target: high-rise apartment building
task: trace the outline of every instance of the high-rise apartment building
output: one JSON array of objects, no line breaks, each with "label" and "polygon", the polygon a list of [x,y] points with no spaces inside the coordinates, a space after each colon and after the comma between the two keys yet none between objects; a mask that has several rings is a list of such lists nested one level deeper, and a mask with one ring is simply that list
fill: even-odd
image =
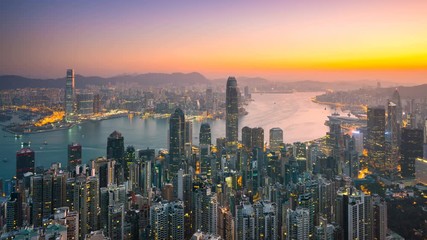
[{"label": "high-rise apartment building", "polygon": [[160,202],[153,203],[150,208],[150,223],[151,227],[152,235],[154,239],[184,239],[184,209],[183,202],[179,201],[169,202],[164,203]]},{"label": "high-rise apartment building", "polygon": [[288,209],[286,219],[287,217],[287,232],[286,239],[289,240],[304,240],[309,239],[310,214],[310,213],[309,209],[297,207],[296,210]]}]

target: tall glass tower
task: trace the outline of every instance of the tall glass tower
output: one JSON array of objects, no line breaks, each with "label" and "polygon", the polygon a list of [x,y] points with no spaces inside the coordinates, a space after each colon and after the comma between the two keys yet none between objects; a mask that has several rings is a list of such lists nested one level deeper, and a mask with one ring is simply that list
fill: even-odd
[{"label": "tall glass tower", "polygon": [[175,175],[179,169],[179,164],[180,166],[182,156],[184,155],[185,135],[185,116],[183,112],[180,108],[177,108],[170,118],[169,123],[169,151],[170,161],[169,165],[171,174],[171,177]]},{"label": "tall glass tower", "polygon": [[367,116],[367,142],[366,144],[368,152],[368,157],[370,161],[370,165],[381,172],[385,171],[385,125],[386,120],[385,117],[385,107],[368,107]]},{"label": "tall glass tower", "polygon": [[71,120],[71,117],[74,113],[75,93],[74,89],[75,87],[75,83],[74,70],[72,69],[68,69],[66,75],[66,80],[65,99],[65,119],[67,122]]},{"label": "tall glass tower", "polygon": [[229,142],[233,143],[238,141],[238,95],[237,82],[235,78],[236,77],[229,77],[227,81],[226,92],[226,138],[227,142]]}]

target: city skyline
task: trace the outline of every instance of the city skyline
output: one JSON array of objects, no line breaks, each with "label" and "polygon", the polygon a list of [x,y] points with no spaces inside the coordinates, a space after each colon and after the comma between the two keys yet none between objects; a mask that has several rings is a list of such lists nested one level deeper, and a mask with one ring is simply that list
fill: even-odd
[{"label": "city skyline", "polygon": [[327,4],[312,1],[265,4],[252,1],[218,2],[132,2],[125,4],[110,2],[93,2],[89,3],[77,1],[63,3],[1,1],[0,20],[4,23],[0,27],[1,42],[0,49],[4,56],[0,61],[0,74],[13,74],[45,78],[63,77],[63,69],[73,67],[84,75],[112,76],[127,73],[162,72],[200,72],[213,79],[228,75],[262,77],[273,80],[317,80],[324,81],[347,80],[373,80],[421,83],[427,71],[426,30],[427,19],[424,13],[427,3],[423,1],[400,2],[396,1],[369,1],[348,2],[332,1]]}]

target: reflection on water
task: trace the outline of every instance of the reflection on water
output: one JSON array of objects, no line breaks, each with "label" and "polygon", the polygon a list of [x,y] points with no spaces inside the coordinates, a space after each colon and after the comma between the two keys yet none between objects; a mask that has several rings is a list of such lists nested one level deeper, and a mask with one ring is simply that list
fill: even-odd
[{"label": "reflection on water", "polygon": [[[15,153],[20,147],[22,141],[31,141],[31,147],[36,153],[36,166],[42,165],[47,167],[53,162],[60,162],[66,166],[67,152],[67,144],[78,141],[83,147],[83,162],[87,162],[91,159],[106,154],[106,144],[108,135],[115,130],[122,132],[125,140],[125,145],[133,145],[136,149],[151,148],[159,149],[168,147],[168,119],[141,119],[137,117],[131,118],[119,118],[95,122],[88,122],[68,130],[56,131],[23,136],[21,140],[3,136],[0,141],[0,159],[6,159],[7,162],[0,161],[0,178],[11,178],[15,172]],[[245,126],[254,127],[263,127],[265,131],[265,141],[268,142],[270,128],[279,127],[283,129],[285,142],[306,141],[323,136],[328,128],[323,124],[331,112],[330,108],[325,111],[325,107],[311,102],[310,98],[320,93],[295,93],[291,94],[253,94],[253,101],[246,107],[249,114],[239,119],[239,129]],[[210,120],[213,144],[216,138],[225,136],[225,120]],[[194,144],[198,144],[198,136],[201,122],[193,122],[193,138]],[[3,131],[1,135],[11,135]],[[45,140],[48,145],[43,145]]]}]

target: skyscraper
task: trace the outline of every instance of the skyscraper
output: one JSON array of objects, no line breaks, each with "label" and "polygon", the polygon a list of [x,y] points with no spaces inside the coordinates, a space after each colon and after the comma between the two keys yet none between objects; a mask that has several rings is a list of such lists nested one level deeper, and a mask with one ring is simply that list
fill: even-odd
[{"label": "skyscraper", "polygon": [[336,169],[338,174],[342,174],[342,169],[341,164],[343,159],[342,158],[342,138],[343,140],[341,129],[341,123],[338,121],[330,119],[329,124],[329,131],[327,134],[327,140],[328,150],[330,151],[330,155],[334,158],[336,163],[337,163]]},{"label": "skyscraper", "polygon": [[423,131],[419,129],[414,129],[404,128],[402,129],[401,152],[401,173],[402,177],[406,178],[411,179],[415,178],[415,162],[416,158],[421,158],[423,155]]},{"label": "skyscraper", "polygon": [[192,137],[193,139],[192,127],[193,125],[191,121],[185,121],[184,134],[184,154],[187,159],[191,157],[192,151]]},{"label": "skyscraper", "polygon": [[368,157],[370,166],[383,173],[385,169],[385,109],[382,107],[368,107],[367,116],[368,120],[367,121],[367,143],[366,147],[368,151]]},{"label": "skyscraper", "polygon": [[16,175],[17,179],[22,179],[25,172],[30,172],[34,173],[35,167],[35,154],[33,150],[29,148],[23,148],[16,153]]},{"label": "skyscraper", "polygon": [[242,128],[242,143],[244,147],[248,150],[251,150],[253,148],[252,141],[252,128],[246,126]]},{"label": "skyscraper", "polygon": [[255,214],[254,209],[250,202],[246,199],[245,199],[239,204],[241,205],[236,206],[235,228],[236,234],[236,239],[255,239],[255,226],[256,228],[255,221]]},{"label": "skyscraper", "polygon": [[77,211],[79,218],[79,238],[84,240],[84,236],[92,231],[99,229],[99,223],[98,221],[100,212],[99,205],[99,182],[97,177],[86,177],[82,175],[75,178],[71,178],[67,180],[67,203],[71,211]]},{"label": "skyscraper", "polygon": [[204,144],[209,145],[211,145],[211,131],[210,124],[208,123],[202,123],[200,127],[199,139],[200,145]]},{"label": "skyscraper", "polygon": [[213,111],[214,107],[214,101],[213,92],[212,88],[207,88],[206,91],[206,111],[209,113]]},{"label": "skyscraper", "polygon": [[371,197],[370,195],[366,195],[361,191],[358,190],[353,187],[342,187],[337,191],[336,204],[336,223],[340,225],[342,229],[343,233],[343,239],[347,240],[354,239],[372,239],[372,227],[373,209]]},{"label": "skyscraper", "polygon": [[74,71],[73,69],[69,69],[67,70],[66,79],[65,100],[65,120],[69,122],[74,114],[75,108],[75,82]]},{"label": "skyscraper", "polygon": [[387,155],[386,153],[385,169],[384,169],[387,173],[387,175],[391,175],[392,173],[397,172],[398,163],[399,159],[400,133],[401,125],[398,119],[397,105],[389,100],[387,111],[386,134],[386,149]]},{"label": "skyscraper", "polygon": [[264,151],[264,129],[260,127],[255,127],[257,128],[252,128],[252,146],[261,150],[262,151]]},{"label": "skyscraper", "polygon": [[280,128],[273,128],[271,129],[270,130],[270,139],[269,137],[270,149],[272,151],[279,151],[280,145],[283,144],[283,130]]},{"label": "skyscraper", "polygon": [[393,94],[391,101],[396,105],[396,119],[399,124],[403,123],[402,122],[403,113],[402,108],[401,100],[400,95],[397,89],[396,89]]},{"label": "skyscraper", "polygon": [[107,159],[114,159],[117,161],[121,162],[122,158],[123,158],[125,149],[124,148],[124,138],[120,132],[116,131],[113,131],[109,136],[107,140]]},{"label": "skyscraper", "polygon": [[170,161],[169,163],[171,176],[175,175],[179,169],[180,163],[182,158],[184,154],[185,138],[185,116],[183,112],[180,108],[177,108],[170,118],[169,123],[169,151]]},{"label": "skyscraper", "polygon": [[15,192],[10,195],[10,197],[6,203],[6,232],[18,230],[22,225],[23,221],[22,216],[22,198],[21,193]]},{"label": "skyscraper", "polygon": [[76,143],[71,143],[73,144],[68,145],[68,164],[67,168],[69,172],[75,171],[76,166],[81,164],[82,152],[82,147],[80,144]]},{"label": "skyscraper", "polygon": [[162,203],[158,202],[151,205],[150,210],[150,224],[152,228],[154,239],[184,239],[184,207],[183,202],[179,201],[167,203]]},{"label": "skyscraper", "polygon": [[199,139],[200,141],[199,148],[200,146],[200,159],[201,173],[206,174],[208,173],[208,169],[211,169],[210,159],[209,157],[210,153],[211,141],[211,131],[209,123],[202,123],[200,129]]},{"label": "skyscraper", "polygon": [[237,143],[238,139],[238,95],[237,82],[235,78],[233,77],[229,77],[227,81],[226,90],[226,136],[227,142],[233,143]]}]

